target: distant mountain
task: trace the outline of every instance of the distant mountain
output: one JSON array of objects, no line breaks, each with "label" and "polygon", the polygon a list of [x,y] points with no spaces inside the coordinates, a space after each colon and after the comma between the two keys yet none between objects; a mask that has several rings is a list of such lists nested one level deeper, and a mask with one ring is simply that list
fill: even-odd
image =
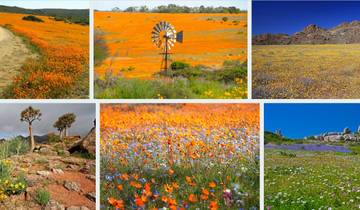
[{"label": "distant mountain", "polygon": [[0,12],[7,13],[13,13],[26,14],[37,15],[50,16],[56,18],[57,20],[61,20],[68,21],[73,23],[82,24],[89,24],[89,10],[87,9],[27,9],[18,7],[14,7],[4,6],[0,5]]},{"label": "distant mountain", "polygon": [[[34,135],[34,138],[36,143],[40,143],[42,144],[47,143],[49,139],[49,135],[52,135],[50,134],[44,134],[46,135],[37,136],[39,135]],[[21,135],[20,135],[15,138],[25,139],[23,140],[28,140],[29,138],[30,137],[25,137]]]},{"label": "distant mountain", "polygon": [[360,43],[360,21],[356,21],[350,22],[351,23],[346,22],[339,25],[333,28],[329,29],[325,29],[318,26],[314,24],[309,25],[303,29],[303,31],[296,33],[292,35],[284,34],[267,34],[255,35],[252,40],[254,45],[279,45],[302,44],[345,44]]}]

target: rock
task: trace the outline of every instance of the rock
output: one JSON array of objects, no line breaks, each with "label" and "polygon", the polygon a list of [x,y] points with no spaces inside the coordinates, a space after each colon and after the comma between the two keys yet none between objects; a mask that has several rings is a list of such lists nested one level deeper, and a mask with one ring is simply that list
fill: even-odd
[{"label": "rock", "polygon": [[86,178],[92,181],[96,181],[96,176],[92,175],[86,175]]},{"label": "rock", "polygon": [[360,43],[360,26],[359,21],[354,21],[350,23],[343,23],[335,27],[329,29],[325,29],[313,24],[306,26],[302,31],[294,33],[293,35],[281,34],[262,34],[253,36],[253,45],[277,45],[300,44],[345,44]]},{"label": "rock", "polygon": [[64,174],[63,170],[62,169],[58,169],[55,168],[51,169],[52,172],[56,174]]},{"label": "rock", "polygon": [[64,182],[64,186],[67,190],[71,191],[80,192],[80,185],[76,182],[66,181]]},{"label": "rock", "polygon": [[95,142],[96,136],[95,127],[93,127],[86,136],[82,139],[74,143],[68,150],[70,153],[79,152],[84,152],[89,153],[95,156],[96,150],[96,140]]},{"label": "rock", "polygon": [[69,206],[71,207],[67,207],[66,210],[88,210],[90,209],[85,206],[79,206],[81,207],[75,206]]},{"label": "rock", "polygon": [[45,176],[45,177],[50,175],[50,172],[48,171],[37,171],[36,174],[41,176]]},{"label": "rock", "polygon": [[96,201],[96,193],[94,192],[89,192],[91,193],[87,193],[86,196],[88,199],[94,202]]},{"label": "rock", "polygon": [[54,200],[50,200],[49,202],[44,209],[45,210],[65,210],[65,207],[58,202]]},{"label": "rock", "polygon": [[76,172],[79,168],[79,166],[71,164],[69,166],[68,164],[66,168],[73,170],[76,170]]}]

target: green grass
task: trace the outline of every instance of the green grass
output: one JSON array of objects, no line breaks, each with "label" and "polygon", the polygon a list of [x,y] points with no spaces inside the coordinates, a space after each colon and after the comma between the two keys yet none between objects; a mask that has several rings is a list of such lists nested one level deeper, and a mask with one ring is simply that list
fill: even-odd
[{"label": "green grass", "polygon": [[191,67],[187,64],[179,62],[175,62],[171,64],[172,69],[165,72],[161,72],[157,74],[155,79],[151,80],[129,79],[115,76],[110,72],[106,73],[105,78],[97,78],[95,81],[95,98],[111,98],[134,99],[145,99],[164,98],[169,99],[192,98],[196,99],[215,98],[247,98],[247,86],[246,82],[247,72],[247,64],[236,61],[225,61],[222,70],[212,70],[202,66]]},{"label": "green grass", "polygon": [[360,181],[359,175],[360,171],[360,156],[352,154],[329,152],[291,151],[291,157],[287,155],[289,151],[283,150],[279,150],[265,149],[265,208],[285,210],[290,209],[306,210],[309,209],[338,209],[342,210],[349,209],[359,209],[360,197],[359,191]]},{"label": "green grass", "polygon": [[37,203],[42,206],[46,206],[50,199],[50,193],[45,189],[38,189],[36,192],[35,197],[36,198],[34,198]]},{"label": "green grass", "polygon": [[29,150],[29,144],[28,140],[25,140],[21,138],[15,137],[17,138],[10,139],[1,143],[0,144],[0,159],[4,159],[13,155],[19,155],[27,153]]}]

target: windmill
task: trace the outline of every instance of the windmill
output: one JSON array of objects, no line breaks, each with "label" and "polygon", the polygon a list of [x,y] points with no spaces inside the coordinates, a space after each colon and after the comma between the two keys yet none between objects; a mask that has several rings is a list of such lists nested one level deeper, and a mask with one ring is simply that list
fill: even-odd
[{"label": "windmill", "polygon": [[165,21],[161,21],[154,26],[151,35],[152,41],[156,47],[158,47],[161,51],[162,59],[161,66],[161,70],[167,71],[168,69],[168,64],[169,58],[171,53],[169,52],[176,42],[183,43],[183,31],[181,31],[177,33],[173,25]]}]

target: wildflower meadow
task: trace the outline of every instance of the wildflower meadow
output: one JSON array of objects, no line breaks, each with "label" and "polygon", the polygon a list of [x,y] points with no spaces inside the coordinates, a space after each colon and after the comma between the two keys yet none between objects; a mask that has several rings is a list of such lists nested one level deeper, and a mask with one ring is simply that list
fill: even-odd
[{"label": "wildflower meadow", "polygon": [[101,106],[101,186],[100,197],[102,209],[246,209],[259,209],[259,104],[175,104],[169,105],[159,104],[145,105],[141,104],[133,105],[121,105],[107,104]]}]

